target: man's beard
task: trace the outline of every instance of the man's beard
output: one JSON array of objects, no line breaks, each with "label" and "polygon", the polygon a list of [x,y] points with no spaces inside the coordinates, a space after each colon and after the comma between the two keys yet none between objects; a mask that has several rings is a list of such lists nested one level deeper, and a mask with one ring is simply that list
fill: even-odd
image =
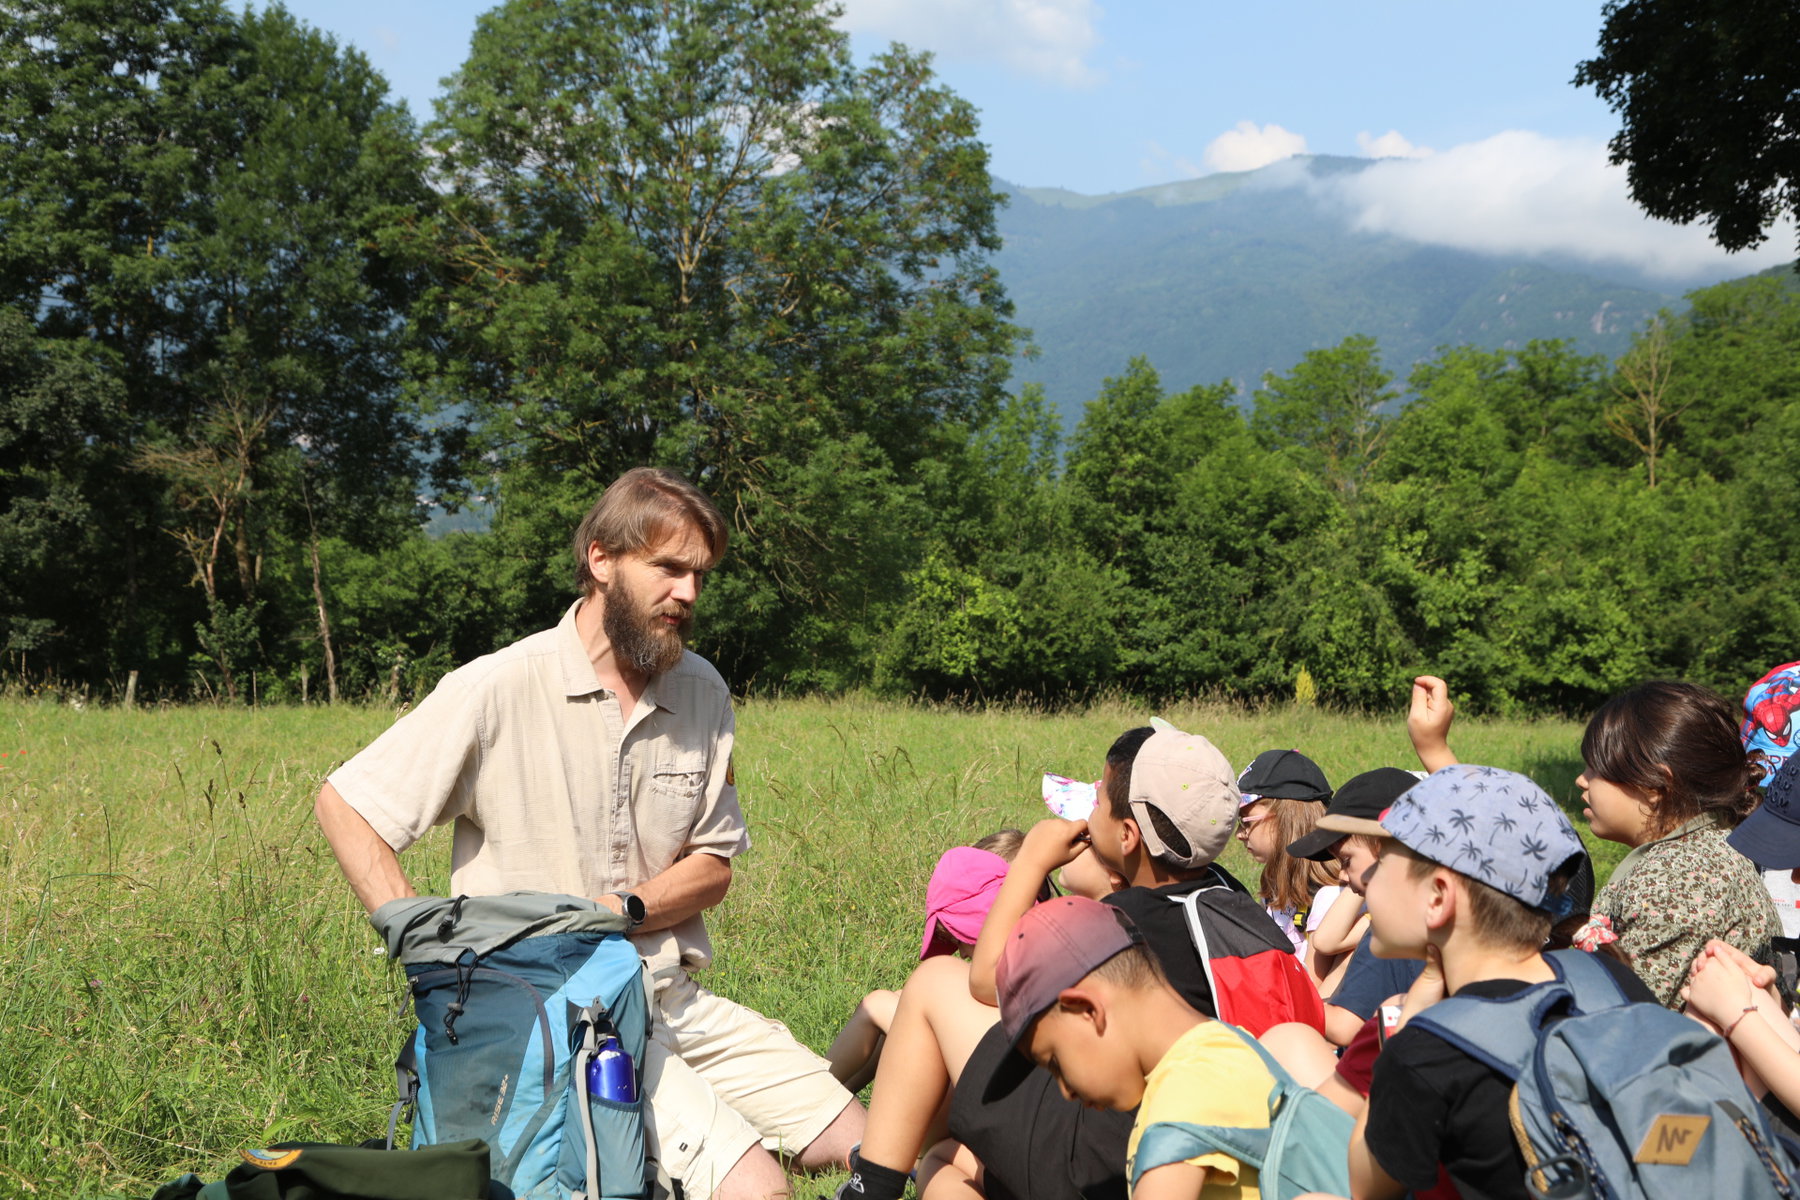
[{"label": "man's beard", "polygon": [[[684,640],[692,625],[692,609],[673,601],[655,613],[642,604],[624,586],[612,586],[603,593],[602,628],[616,656],[629,667],[653,676],[666,672],[678,663],[684,651]],[[679,624],[670,628],[663,619],[666,614],[679,616]]]}]

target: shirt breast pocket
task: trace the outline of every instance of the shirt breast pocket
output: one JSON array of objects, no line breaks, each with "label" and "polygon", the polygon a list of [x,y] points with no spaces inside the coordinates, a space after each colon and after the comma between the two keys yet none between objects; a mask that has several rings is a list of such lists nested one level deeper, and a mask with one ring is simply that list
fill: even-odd
[{"label": "shirt breast pocket", "polygon": [[707,774],[704,757],[700,755],[684,755],[660,762],[653,768],[650,780],[650,792],[654,813],[651,819],[659,830],[680,841],[685,841],[700,817]]}]

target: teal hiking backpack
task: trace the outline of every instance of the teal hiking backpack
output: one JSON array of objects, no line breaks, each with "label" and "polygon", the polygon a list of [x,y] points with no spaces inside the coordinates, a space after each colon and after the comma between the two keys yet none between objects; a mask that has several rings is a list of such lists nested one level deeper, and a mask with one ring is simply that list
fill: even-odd
[{"label": "teal hiking backpack", "polygon": [[[414,897],[386,903],[370,918],[408,977],[418,1028],[404,1043],[395,1065],[400,1096],[389,1122],[390,1147],[403,1110],[412,1109],[412,1148],[479,1137],[490,1147],[493,1179],[521,1200],[644,1200],[648,1196],[641,1074],[649,1021],[649,1002],[641,960],[625,933],[627,919],[585,898],[522,892],[488,897]],[[609,1036],[630,1056],[635,1098],[623,1103],[589,1093],[587,1064]]]},{"label": "teal hiking backpack", "polygon": [[1585,951],[1564,949],[1545,956],[1558,977],[1504,998],[1447,997],[1410,1020],[1515,1082],[1509,1106],[1513,1129],[1527,1164],[1527,1192],[1598,1200],[1793,1197],[1789,1162],[1739,1075],[1731,1051],[1722,1039],[1689,1018],[1652,1003],[1629,1001],[1608,970]]},{"label": "teal hiking backpack", "polygon": [[1135,1189],[1139,1177],[1151,1168],[1217,1151],[1258,1170],[1260,1195],[1275,1200],[1289,1200],[1309,1192],[1349,1196],[1348,1147],[1356,1120],[1322,1095],[1296,1082],[1252,1035],[1228,1022],[1226,1026],[1258,1054],[1276,1082],[1267,1097],[1269,1124],[1259,1128],[1240,1128],[1159,1121],[1142,1135],[1132,1162],[1130,1185]]}]

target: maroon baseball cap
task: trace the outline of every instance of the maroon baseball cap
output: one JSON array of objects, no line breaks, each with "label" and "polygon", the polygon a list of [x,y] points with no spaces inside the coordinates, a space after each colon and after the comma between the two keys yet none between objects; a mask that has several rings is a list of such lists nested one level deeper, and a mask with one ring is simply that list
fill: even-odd
[{"label": "maroon baseball cap", "polygon": [[996,965],[995,978],[1001,1025],[1007,1038],[1009,1051],[998,1063],[983,1088],[983,1102],[993,1102],[1013,1090],[1036,1066],[1018,1047],[1035,1020],[1056,1003],[1060,993],[1121,952],[1145,942],[1126,914],[1116,907],[1079,896],[1061,896],[1035,906],[1024,915],[1012,931]]}]

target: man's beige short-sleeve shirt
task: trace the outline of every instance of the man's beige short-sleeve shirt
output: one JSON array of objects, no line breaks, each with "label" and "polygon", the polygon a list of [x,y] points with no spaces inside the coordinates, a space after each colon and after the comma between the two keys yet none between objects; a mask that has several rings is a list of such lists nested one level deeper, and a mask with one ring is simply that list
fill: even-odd
[{"label": "man's beige short-sleeve shirt", "polygon": [[[336,790],[398,853],[435,825],[455,821],[451,888],[460,895],[536,890],[595,897],[639,884],[692,852],[731,858],[749,847],[747,832],[731,775],[734,719],[727,687],[713,666],[691,652],[651,682],[626,720],[613,693],[601,686],[574,626],[578,601],[555,626],[451,672],[425,700],[329,777]],[[700,914],[672,928],[639,935],[639,949],[654,969],[680,964],[693,971],[711,962],[711,946]]]}]

